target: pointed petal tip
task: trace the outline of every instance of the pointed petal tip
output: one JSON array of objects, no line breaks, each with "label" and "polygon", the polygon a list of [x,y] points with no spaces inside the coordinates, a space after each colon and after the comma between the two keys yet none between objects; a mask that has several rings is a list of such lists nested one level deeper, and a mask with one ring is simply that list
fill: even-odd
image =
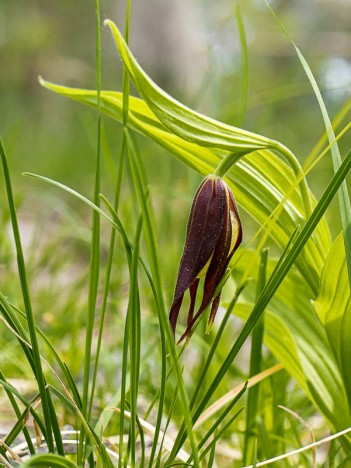
[{"label": "pointed petal tip", "polygon": [[181,296],[178,300],[174,301],[173,302],[170,311],[169,316],[169,320],[173,335],[175,337],[176,326],[181,306],[183,299],[183,295],[181,295]]}]

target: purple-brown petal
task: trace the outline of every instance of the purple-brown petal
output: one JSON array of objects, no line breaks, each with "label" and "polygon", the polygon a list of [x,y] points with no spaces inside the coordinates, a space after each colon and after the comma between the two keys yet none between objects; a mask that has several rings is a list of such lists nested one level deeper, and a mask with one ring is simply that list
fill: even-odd
[{"label": "purple-brown petal", "polygon": [[[185,290],[190,289],[190,305],[188,313],[187,327],[179,342],[185,338],[189,339],[193,325],[213,300],[209,322],[213,322],[219,305],[220,291],[214,299],[215,292],[224,275],[230,259],[239,245],[242,237],[241,224],[233,195],[227,185],[220,178],[213,176],[209,176],[202,182],[195,195],[188,223],[185,246],[180,264],[175,292],[169,318],[172,329],[174,334]],[[206,272],[202,302],[194,317],[194,311],[199,277]]]},{"label": "purple-brown petal", "polygon": [[[234,198],[230,190],[222,180],[223,188],[226,194],[226,202],[223,227],[221,234],[211,260],[205,279],[203,298],[199,309],[190,322],[188,321],[186,330],[178,342],[178,343],[191,334],[191,330],[197,320],[213,300],[209,321],[210,325],[214,320],[218,308],[220,299],[220,291],[214,299],[213,298],[217,287],[224,275],[230,260],[241,242],[242,238],[242,228]],[[232,221],[231,216],[233,216],[237,229],[237,236],[231,248],[232,240]]]},{"label": "purple-brown petal", "polygon": [[184,294],[180,296],[177,301],[173,301],[169,315],[169,319],[172,331],[175,336],[175,333],[176,325],[179,314],[183,299]]},{"label": "purple-brown petal", "polygon": [[208,306],[213,298],[215,291],[225,272],[230,259],[229,255],[232,237],[232,229],[230,213],[230,200],[228,188],[225,186],[223,181],[221,181],[226,195],[226,202],[223,226],[220,237],[207,272],[205,279],[203,298],[199,311],[204,311]]},{"label": "purple-brown petal", "polygon": [[220,303],[221,291],[215,298],[212,303],[210,315],[208,320],[208,324],[207,328],[212,327],[217,311]]},{"label": "purple-brown petal", "polygon": [[190,286],[209,260],[218,242],[221,232],[223,224],[223,216],[225,208],[225,195],[220,184],[220,179],[209,178],[204,179],[197,192],[194,199],[187,229],[186,241],[179,269],[173,303],[177,302],[178,300]]},{"label": "purple-brown petal", "polygon": [[190,287],[189,289],[190,295],[190,304],[187,320],[188,325],[191,321],[192,321],[195,307],[196,299],[196,295],[199,283],[199,278],[196,278],[193,283]]}]

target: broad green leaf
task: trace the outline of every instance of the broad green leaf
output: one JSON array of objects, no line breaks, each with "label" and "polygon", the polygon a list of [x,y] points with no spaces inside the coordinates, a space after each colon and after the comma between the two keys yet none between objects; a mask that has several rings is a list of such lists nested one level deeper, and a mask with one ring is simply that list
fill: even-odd
[{"label": "broad green leaf", "polygon": [[344,238],[341,232],[335,241],[328,255],[324,266],[322,272],[319,293],[317,299],[314,303],[314,308],[321,322],[325,329],[329,342],[338,363],[349,395],[351,391],[351,378],[350,367],[351,345],[351,302],[347,263],[345,252]]},{"label": "broad green leaf", "polygon": [[[300,275],[296,270],[292,270],[287,276],[267,307],[265,318],[265,332],[264,339],[265,343],[278,360],[298,383],[331,424],[336,428],[341,429],[351,424],[351,418],[349,404],[338,366],[334,357],[323,327],[314,312],[310,302],[310,295],[304,284]],[[246,300],[239,303],[234,312],[245,321],[253,306],[255,295],[254,287],[245,289],[243,294]],[[235,273],[239,277],[244,271],[245,265],[249,263],[254,264],[258,268],[259,256],[253,252],[247,252],[242,262],[237,265]],[[269,260],[268,273],[272,271],[276,263],[276,260]]]},{"label": "broad green leaf", "polygon": [[[150,108],[166,128],[183,139],[198,144],[202,146],[226,150],[231,153],[229,160],[232,161],[234,156],[235,162],[244,155],[260,149],[272,149],[278,151],[287,161],[298,178],[303,202],[303,210],[307,217],[312,213],[311,201],[309,196],[307,183],[299,162],[296,157],[289,149],[279,142],[240,128],[234,127],[212,119],[189,108],[179,102],[165,92],[152,81],[138,64],[115,24],[108,20],[104,23],[110,27],[112,33],[124,65],[137,90],[144,99]],[[224,175],[223,168],[229,169],[225,163],[219,170],[218,175]]]},{"label": "broad green leaf", "polygon": [[135,86],[150,108],[163,124],[174,133],[180,136],[184,139],[205,146],[220,148],[240,154],[245,154],[258,149],[267,148],[277,148],[276,142],[265,137],[251,132],[222,123],[190,109],[166,93],[153,82],[139,65],[125,42],[123,37],[116,26],[112,21],[108,20],[104,23],[110,27],[115,41],[124,64]]},{"label": "broad green leaf", "polygon": [[[287,163],[270,150],[261,150],[252,153],[242,158],[226,178],[234,194],[239,205],[253,217],[258,223],[268,229],[272,238],[283,249],[296,226],[305,222],[300,191],[297,184],[295,175]],[[223,156],[227,153],[197,145],[187,141],[168,131],[151,111],[144,101],[134,97],[130,97],[129,105],[128,126],[154,141],[167,150],[183,163],[205,176],[213,172]],[[326,222],[323,218],[297,261],[297,266],[316,295],[318,287],[318,279],[326,256],[331,244],[330,232]],[[41,84],[50,90],[95,108],[97,104],[96,91],[70,88],[49,83],[41,79]],[[108,91],[101,91],[101,109],[103,113],[121,122],[123,121],[123,93]],[[276,220],[269,219],[279,206],[279,212]]]}]

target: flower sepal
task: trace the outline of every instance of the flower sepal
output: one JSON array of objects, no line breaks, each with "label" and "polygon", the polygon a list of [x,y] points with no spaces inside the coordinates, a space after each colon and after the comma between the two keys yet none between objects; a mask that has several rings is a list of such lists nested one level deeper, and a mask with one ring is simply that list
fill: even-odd
[{"label": "flower sepal", "polygon": [[[217,292],[217,288],[225,274],[228,265],[234,253],[242,241],[242,228],[234,197],[226,183],[216,175],[210,175],[205,178],[200,185],[195,195],[191,210],[187,228],[186,240],[181,261],[173,300],[169,317],[174,336],[181,306],[185,292],[189,288],[190,300],[186,329],[178,343],[185,339],[189,340],[194,325],[199,318],[212,303],[208,324],[211,328],[219,306],[221,291]],[[199,283],[204,276],[203,294],[200,306],[195,314],[196,299]]]}]

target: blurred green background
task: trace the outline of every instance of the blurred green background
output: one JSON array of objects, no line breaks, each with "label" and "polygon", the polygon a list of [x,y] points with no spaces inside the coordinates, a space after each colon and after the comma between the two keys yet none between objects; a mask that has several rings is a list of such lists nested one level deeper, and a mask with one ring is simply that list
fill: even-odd
[{"label": "blurred green background", "polygon": [[[53,218],[63,216],[70,236],[81,244],[70,250],[87,260],[88,252],[90,211],[78,201],[62,192],[22,176],[23,171],[35,172],[60,181],[91,197],[94,178],[96,149],[96,114],[90,110],[45,90],[38,83],[38,75],[52,82],[85,88],[95,88],[95,1],[22,1],[0,0],[0,132],[6,147],[19,204],[27,204],[20,213],[27,220],[24,235],[35,247],[34,229],[37,223],[46,227],[36,229],[40,232],[56,225]],[[186,104],[208,115],[232,124],[238,124],[241,95],[241,50],[234,1],[186,0],[133,0],[131,17],[131,48],[143,67],[159,85]],[[239,2],[247,36],[249,64],[249,90],[247,111],[243,124],[245,128],[281,141],[293,150],[302,163],[323,134],[323,121],[314,95],[293,49],[262,0],[247,0]],[[351,95],[351,40],[350,3],[346,0],[274,0],[271,4],[303,52],[317,78],[331,116],[335,116]],[[156,204],[161,254],[164,254],[165,272],[178,261],[188,212],[199,177],[169,156],[167,152],[141,137],[139,142],[151,186],[152,200]],[[104,117],[102,192],[112,200],[114,176],[111,169],[119,154],[120,142],[120,125]],[[102,25],[102,89],[121,90],[121,62],[109,32]],[[328,154],[314,170],[309,182],[318,197],[332,174],[330,157]],[[101,0],[101,19],[111,18],[123,29],[126,3],[121,0]],[[125,215],[124,223],[132,225],[133,199],[125,177],[122,189],[122,211]],[[351,140],[349,134],[340,141],[342,155],[349,149]],[[4,194],[1,190],[0,215],[5,219],[7,211]],[[339,220],[331,218],[333,210],[328,213],[334,234],[339,230]],[[243,214],[247,241],[251,228],[251,221]],[[169,277],[170,296],[176,272]]]},{"label": "blurred green background", "polygon": [[[95,5],[94,1],[0,0],[0,131],[9,157],[16,195],[36,316],[40,318],[40,325],[59,346],[61,354],[75,376],[81,372],[89,260],[91,211],[80,202],[55,188],[22,176],[23,171],[35,172],[63,182],[91,198],[94,179],[96,148],[96,113],[41,88],[37,81],[39,75],[51,82],[84,88],[95,88]],[[234,125],[238,123],[241,94],[241,51],[234,2],[230,0],[133,0],[132,5],[131,48],[143,67],[158,84],[186,104],[206,114]],[[247,112],[243,124],[244,128],[279,140],[291,148],[302,163],[323,134],[323,121],[314,95],[293,49],[262,0],[247,0],[240,3],[247,38],[249,62],[249,91]],[[274,0],[271,4],[305,55],[320,85],[332,118],[351,96],[351,37],[350,4],[349,0]],[[140,137],[138,142],[151,185],[151,198],[155,208],[159,245],[167,305],[171,301],[185,230],[187,217],[199,177],[154,144]],[[129,279],[122,247],[117,249],[108,314],[108,326],[102,357],[103,378],[111,373],[114,381],[121,357],[118,353],[115,332],[122,329],[128,297]],[[0,288],[19,306],[21,300],[3,183],[0,178]],[[113,165],[120,152],[120,126],[104,117],[102,191],[109,199],[113,200]],[[121,63],[109,32],[102,26],[103,89],[121,90]],[[123,180],[120,214],[128,233],[133,236],[137,213],[135,200],[126,176]],[[16,356],[18,346],[6,330],[0,339],[7,347],[0,346],[0,360],[9,364],[8,376],[28,371]],[[332,173],[329,154],[314,170],[309,181],[317,196],[322,192]],[[122,28],[124,21],[124,1],[101,0],[101,19],[111,18]],[[102,260],[103,268],[108,244],[109,227],[102,223]],[[247,243],[254,228],[252,222],[241,211]],[[338,231],[340,224],[329,209],[328,215],[334,234]],[[342,155],[350,148],[350,135],[340,141]],[[157,333],[157,321],[155,316],[144,333]],[[142,293],[146,304],[151,295],[147,287]],[[156,364],[150,360],[150,373]]]},{"label": "blurred green background", "polygon": [[[43,89],[38,82],[38,75],[55,83],[86,88],[95,88],[95,1],[63,0],[0,0],[0,133],[6,147],[13,179],[35,316],[39,327],[45,331],[81,389],[91,232],[91,210],[76,199],[53,187],[20,175],[25,171],[34,172],[57,180],[92,198],[95,173],[97,117],[95,112]],[[206,114],[231,124],[238,124],[241,95],[241,48],[233,0],[132,0],[131,48],[143,67],[160,86],[186,104]],[[249,86],[248,105],[243,124],[245,128],[281,141],[293,150],[302,163],[324,133],[323,121],[314,95],[293,49],[262,0],[241,0],[240,5],[247,37],[249,64]],[[274,0],[271,4],[303,52],[314,72],[332,118],[351,97],[351,9],[349,0]],[[139,136],[138,141],[150,184],[150,194],[155,212],[166,305],[171,302],[191,202],[200,178],[153,143]],[[123,343],[123,330],[128,301],[129,277],[123,247],[118,238],[112,276],[95,406],[96,415],[119,386]],[[141,272],[140,277],[143,317],[143,369],[141,384],[147,402],[158,390],[159,360],[155,338],[159,332],[150,288]],[[23,307],[7,205],[1,174],[0,179],[0,289],[16,306]],[[0,336],[0,361],[3,372],[28,394],[36,390],[30,367],[24,362],[19,345],[9,330],[2,326]],[[104,117],[102,143],[103,155],[101,191],[113,201],[114,170],[120,149],[120,125]],[[121,62],[109,32],[102,25],[102,81],[104,89],[121,90]],[[136,200],[125,170],[119,214],[129,235],[133,238],[138,213]],[[321,194],[332,174],[330,154],[309,175],[309,182],[317,197]],[[111,18],[123,29],[125,4],[120,0],[101,0],[101,19]],[[101,272],[97,316],[100,312],[102,287],[105,271],[110,228],[102,221],[101,237]],[[12,413],[3,391],[0,400],[0,429],[11,428]],[[257,225],[241,210],[246,246]],[[202,334],[193,337],[198,346],[191,356],[192,366],[198,366],[202,358]],[[240,355],[238,364],[231,368],[231,378],[247,371],[247,356]],[[334,235],[341,228],[337,210],[329,209],[327,215]],[[225,331],[224,343],[229,346],[240,328],[234,324]],[[351,138],[348,134],[339,142],[342,156],[350,148]],[[62,409],[62,422],[75,425],[76,421]]]},{"label": "blurred green background", "polygon": [[[80,189],[89,188],[92,182],[95,150],[94,113],[50,93],[39,86],[38,75],[57,83],[90,88],[95,87],[95,30],[93,1],[25,1],[0,0],[0,55],[1,63],[0,86],[0,131],[11,159],[11,165],[17,183],[22,170],[34,171],[62,180]],[[241,88],[241,61],[239,36],[235,16],[235,3],[231,0],[212,1],[208,0],[133,0],[132,6],[131,48],[143,66],[158,84],[184,102],[209,115],[233,124],[237,123]],[[323,133],[323,122],[310,86],[290,44],[261,0],[247,0],[240,3],[247,37],[249,58],[249,94],[247,115],[242,126],[282,141],[294,151],[302,162]],[[322,89],[331,116],[335,115],[350,94],[351,82],[351,40],[350,3],[346,0],[274,0],[271,4],[307,58]],[[103,88],[121,90],[121,73],[120,60],[107,30],[102,26]],[[124,1],[101,0],[101,19],[111,18],[122,27],[124,19]],[[163,184],[160,171],[154,171],[150,162],[159,163],[162,151],[151,144],[149,167],[156,184]],[[326,160],[315,173],[317,191],[328,174],[329,164]],[[118,143],[118,125],[106,121],[113,151]],[[32,181],[19,181],[34,190]],[[348,148],[344,138],[340,147]],[[149,148],[145,139],[142,146]]]}]

